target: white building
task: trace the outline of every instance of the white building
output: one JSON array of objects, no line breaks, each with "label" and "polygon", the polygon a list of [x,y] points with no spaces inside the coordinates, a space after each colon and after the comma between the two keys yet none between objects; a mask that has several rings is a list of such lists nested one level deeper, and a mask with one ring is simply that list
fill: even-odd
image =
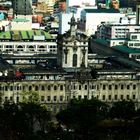
[{"label": "white building", "polygon": [[79,29],[83,31],[82,32],[86,33],[86,35],[91,36],[89,35],[95,34],[96,30],[97,32],[97,28],[102,22],[106,22],[119,23],[120,19],[121,18],[125,16],[125,15],[120,13],[119,10],[113,9],[84,9],[81,13],[81,21],[79,23]]},{"label": "white building", "polygon": [[79,6],[79,7],[92,5],[93,6],[97,5],[96,4],[96,0],[66,0],[67,7],[67,11],[69,7],[74,6]]},{"label": "white building", "polygon": [[[103,39],[107,40],[108,43],[110,47],[118,45],[128,44],[127,45],[130,46],[129,44],[132,44],[128,42],[132,41],[130,42],[132,42],[140,40],[138,36],[139,36],[140,28],[140,26],[139,25],[131,24],[107,24],[103,23],[102,25],[98,27],[97,37]],[[135,36],[137,36],[135,40],[132,38]]]},{"label": "white building", "polygon": [[90,8],[94,9],[98,9],[97,8],[96,6],[90,6],[78,7],[72,6],[71,8],[70,6],[67,12],[68,13],[60,13],[59,18],[59,34],[63,34],[70,29],[70,25],[69,27],[68,22],[70,21],[72,14],[73,11],[74,13],[75,18],[78,22],[80,19],[81,15],[81,11],[86,8],[87,9],[92,9]]}]

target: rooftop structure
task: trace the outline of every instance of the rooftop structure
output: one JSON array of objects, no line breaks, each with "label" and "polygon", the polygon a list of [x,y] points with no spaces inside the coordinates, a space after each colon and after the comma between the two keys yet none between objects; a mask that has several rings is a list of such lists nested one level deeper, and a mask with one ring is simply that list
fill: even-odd
[{"label": "rooftop structure", "polygon": [[32,13],[32,0],[14,0],[12,1],[13,3],[13,7],[15,16],[16,15],[31,15]]}]

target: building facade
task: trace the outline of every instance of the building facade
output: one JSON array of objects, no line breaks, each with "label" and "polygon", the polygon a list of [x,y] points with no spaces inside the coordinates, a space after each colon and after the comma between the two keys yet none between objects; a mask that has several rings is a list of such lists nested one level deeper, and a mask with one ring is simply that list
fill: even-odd
[{"label": "building facade", "polygon": [[[40,102],[45,104],[48,106],[48,110],[52,111],[54,114],[61,110],[66,108],[68,103],[72,99],[89,99],[96,98],[103,101],[111,104],[116,101],[124,100],[133,100],[138,108],[139,107],[140,99],[140,71],[138,63],[137,67],[131,63],[126,67],[121,64],[117,64],[117,62],[112,60],[103,62],[103,66],[97,69],[93,69],[90,67],[88,67],[88,37],[82,34],[77,33],[76,25],[77,23],[73,15],[70,22],[70,31],[65,34],[58,39],[58,53],[54,58],[51,54],[50,57],[46,52],[42,56],[41,52],[37,55],[35,50],[33,50],[34,54],[26,55],[13,55],[9,54],[5,55],[2,51],[0,62],[1,67],[0,70],[0,100],[2,104],[5,101],[18,102],[22,102],[25,98],[31,101],[35,93],[38,95]],[[22,42],[20,40],[19,44],[20,46]],[[36,41],[33,42],[35,45]],[[4,41],[1,43],[5,43]],[[11,52],[11,50],[8,51]]]}]

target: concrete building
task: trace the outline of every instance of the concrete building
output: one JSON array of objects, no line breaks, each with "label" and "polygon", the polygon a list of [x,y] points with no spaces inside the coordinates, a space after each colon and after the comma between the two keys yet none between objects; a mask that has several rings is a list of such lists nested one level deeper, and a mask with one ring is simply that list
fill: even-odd
[{"label": "concrete building", "polygon": [[[128,58],[123,64],[120,58],[110,57],[106,56],[106,57],[102,63],[103,65],[97,69],[93,69],[97,72],[94,72],[88,65],[88,40],[87,36],[78,33],[76,27],[76,21],[73,15],[70,22],[70,31],[63,35],[58,39],[58,55],[47,54],[44,50],[37,52],[34,47],[24,46],[27,42],[25,40],[19,41],[8,39],[7,34],[9,35],[10,33],[3,34],[3,37],[5,37],[5,41],[0,43],[8,43],[10,41],[8,45],[0,48],[9,50],[9,54],[5,55],[5,53],[0,54],[1,59],[0,60],[0,99],[1,103],[8,100],[12,102],[23,102],[23,96],[30,100],[33,95],[31,94],[23,94],[26,93],[32,93],[36,92],[39,96],[40,102],[48,105],[48,109],[54,113],[54,114],[61,110],[66,108],[68,102],[72,99],[88,99],[97,98],[105,102],[110,103],[122,100],[133,100],[138,108],[140,101],[140,77],[139,73],[140,67],[139,62],[133,64]],[[10,49],[14,48],[9,45],[13,43],[17,43],[14,47],[16,51],[17,45],[21,45],[18,49],[32,49],[28,55],[18,54]],[[17,32],[22,36],[26,32]],[[38,42],[37,39],[36,41],[32,41],[33,45]],[[15,34],[14,39],[20,39]],[[42,45],[46,40],[43,42],[38,41]],[[28,43],[32,43],[29,40]],[[10,54],[11,51],[14,54]]]},{"label": "concrete building", "polygon": [[0,46],[0,50],[2,54],[17,54],[21,55],[32,54],[38,54],[43,53],[41,54],[52,53],[57,53],[57,47],[56,38],[54,38],[48,33],[44,31],[34,30],[27,30],[21,31],[23,30],[19,30],[15,31],[9,31],[3,32],[0,36],[0,40],[1,44]]},{"label": "concrete building", "polygon": [[81,31],[87,35],[89,36],[96,33],[97,29],[97,28],[102,22],[106,22],[119,23],[120,19],[120,18],[124,17],[124,14],[122,14],[118,11],[120,10],[112,9],[84,9],[81,13],[81,19],[80,17],[79,27],[78,27],[80,31]]},{"label": "concrete building", "polygon": [[70,7],[75,6],[79,6],[79,7],[92,5],[93,6],[97,5],[96,4],[96,0],[82,0],[78,1],[72,0],[66,0],[67,5],[67,9]]}]

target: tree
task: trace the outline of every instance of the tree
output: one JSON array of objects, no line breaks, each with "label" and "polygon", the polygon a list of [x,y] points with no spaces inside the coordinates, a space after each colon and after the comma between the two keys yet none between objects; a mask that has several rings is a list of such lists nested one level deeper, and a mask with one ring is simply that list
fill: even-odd
[{"label": "tree", "polygon": [[[49,124],[51,120],[50,114],[45,107],[39,104],[31,102],[29,103],[20,103],[18,104],[6,102],[0,109],[0,134],[4,136],[5,140],[7,136],[7,139],[10,140],[21,140],[19,139],[25,140],[32,136],[37,135],[36,132],[38,130],[44,133],[49,130]],[[40,136],[39,136],[37,137],[42,137]]]},{"label": "tree", "polygon": [[127,120],[132,119],[133,116],[134,118],[135,112],[135,105],[133,101],[129,101],[123,100],[122,101],[114,102],[110,110],[110,116],[112,119],[116,118],[122,120]]},{"label": "tree", "polygon": [[93,100],[72,100],[68,108],[67,109],[62,111],[56,116],[58,121],[66,125],[68,129],[73,129],[77,134],[81,135],[81,137],[88,139],[88,136],[92,135],[94,132],[94,136],[96,136],[98,128],[98,123],[102,120],[103,120],[107,117],[108,111],[108,106],[104,103],[96,99],[91,99]]},{"label": "tree", "polygon": [[23,101],[21,102],[28,103],[39,103],[39,94],[37,92],[33,91],[29,91],[29,92],[26,91],[22,93],[21,94],[23,98]]}]

